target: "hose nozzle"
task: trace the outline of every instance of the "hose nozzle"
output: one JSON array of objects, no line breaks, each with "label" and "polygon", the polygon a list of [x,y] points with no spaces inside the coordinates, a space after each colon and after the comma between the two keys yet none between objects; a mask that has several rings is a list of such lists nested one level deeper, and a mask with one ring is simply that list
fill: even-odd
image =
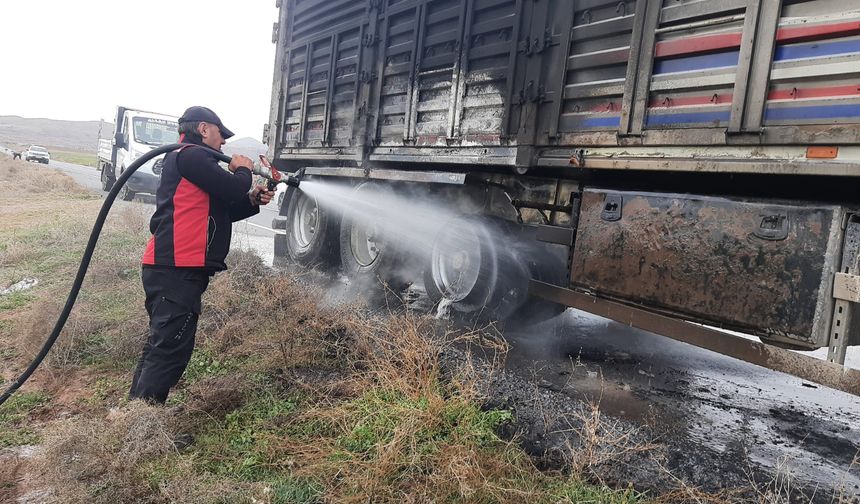
[{"label": "hose nozzle", "polygon": [[298,188],[300,184],[304,177],[305,172],[305,168],[303,167],[297,171],[295,175],[288,175],[284,182],[289,186]]},{"label": "hose nozzle", "polygon": [[264,155],[260,155],[261,166],[255,166],[252,172],[268,180],[268,190],[274,190],[277,185],[282,182],[289,186],[298,188],[305,174],[305,167],[301,168],[293,175],[288,175],[284,177],[281,172],[274,168]]}]

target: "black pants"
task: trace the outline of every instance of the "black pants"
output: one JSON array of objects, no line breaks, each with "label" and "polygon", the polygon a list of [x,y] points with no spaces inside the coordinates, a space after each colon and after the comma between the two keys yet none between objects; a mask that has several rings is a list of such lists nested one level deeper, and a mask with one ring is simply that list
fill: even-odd
[{"label": "black pants", "polygon": [[145,306],[150,318],[150,332],[134,375],[129,395],[129,399],[142,399],[156,403],[164,403],[171,388],[178,382],[187,366],[193,351],[198,319],[201,309],[201,298],[209,284],[209,275],[203,271],[177,268],[146,268],[142,269],[142,279],[146,297]]}]

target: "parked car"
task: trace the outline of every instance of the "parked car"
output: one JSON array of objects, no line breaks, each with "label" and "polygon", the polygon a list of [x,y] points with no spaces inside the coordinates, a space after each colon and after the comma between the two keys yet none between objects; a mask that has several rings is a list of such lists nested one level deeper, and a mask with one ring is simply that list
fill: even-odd
[{"label": "parked car", "polygon": [[26,161],[37,161],[45,164],[49,164],[50,158],[50,154],[46,148],[36,145],[32,145],[22,153],[22,158]]}]

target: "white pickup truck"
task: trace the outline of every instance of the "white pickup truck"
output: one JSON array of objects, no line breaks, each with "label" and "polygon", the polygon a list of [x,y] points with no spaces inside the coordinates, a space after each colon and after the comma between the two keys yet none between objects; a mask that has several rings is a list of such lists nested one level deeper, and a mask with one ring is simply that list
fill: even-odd
[{"label": "white pickup truck", "polygon": [[[132,162],[152,149],[178,141],[178,121],[177,117],[118,106],[115,120],[115,130],[112,138],[99,139],[98,154],[98,168],[101,173],[102,190],[110,190],[117,179]],[[123,187],[119,195],[124,200],[129,201],[138,193],[155,194],[160,178],[160,157],[149,161],[137,170]]]}]

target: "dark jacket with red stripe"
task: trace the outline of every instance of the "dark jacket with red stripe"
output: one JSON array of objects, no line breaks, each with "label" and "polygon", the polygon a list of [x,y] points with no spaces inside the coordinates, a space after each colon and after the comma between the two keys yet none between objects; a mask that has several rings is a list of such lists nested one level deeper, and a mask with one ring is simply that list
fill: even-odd
[{"label": "dark jacket with red stripe", "polygon": [[143,267],[169,267],[202,269],[211,274],[226,269],[225,260],[231,241],[232,223],[259,213],[259,207],[251,203],[248,195],[252,182],[252,172],[246,168],[239,168],[233,174],[221,168],[212,151],[197,141],[186,138],[182,148],[165,155],[161,180],[156,193],[156,209],[150,221],[151,238],[142,259]]}]

